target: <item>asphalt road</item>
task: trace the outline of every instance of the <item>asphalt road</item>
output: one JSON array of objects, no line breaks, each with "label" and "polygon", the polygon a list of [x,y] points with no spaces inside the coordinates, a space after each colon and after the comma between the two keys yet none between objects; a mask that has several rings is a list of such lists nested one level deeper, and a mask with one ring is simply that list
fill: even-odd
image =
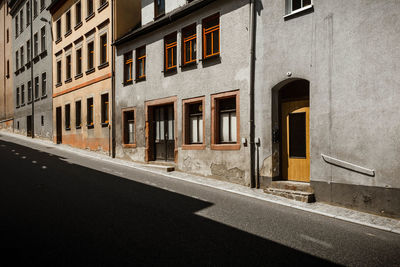
[{"label": "asphalt road", "polygon": [[4,266],[43,266],[47,265],[58,266],[66,265],[75,266],[148,266],[152,265],[175,266],[298,266],[306,265],[400,266],[400,235],[387,232],[227,192],[84,157],[73,153],[36,144],[29,147],[24,142],[0,135],[0,162],[2,171],[0,177],[0,247],[1,251],[0,264]]}]

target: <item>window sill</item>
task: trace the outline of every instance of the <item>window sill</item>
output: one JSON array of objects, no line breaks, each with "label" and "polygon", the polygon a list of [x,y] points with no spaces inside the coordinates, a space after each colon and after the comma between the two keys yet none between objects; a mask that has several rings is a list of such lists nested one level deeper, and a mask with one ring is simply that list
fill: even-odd
[{"label": "window sill", "polygon": [[42,96],[41,99],[43,99],[47,98],[47,94],[46,94]]},{"label": "window sill", "polygon": [[70,128],[65,128],[65,131],[70,131],[72,129]]},{"label": "window sill", "polygon": [[37,53],[33,59],[33,62],[36,63],[39,61],[39,56]]},{"label": "window sill", "polygon": [[103,128],[106,127],[110,126],[109,125],[109,123],[103,123],[102,121],[101,125]]},{"label": "window sill", "polygon": [[97,9],[98,13],[99,13],[107,7],[108,7],[109,3],[108,1],[106,2]]},{"label": "window sill", "polygon": [[92,68],[90,69],[85,72],[86,74],[87,75],[88,75],[95,72],[95,68]]},{"label": "window sill", "polygon": [[35,97],[35,102],[39,101],[41,99],[37,97],[36,99]]},{"label": "window sill", "polygon": [[28,69],[29,68],[31,64],[30,61],[29,62],[25,64],[25,67]]},{"label": "window sill", "polygon": [[154,21],[158,20],[159,19],[165,15],[165,13],[161,13],[163,14],[160,14],[154,17]]},{"label": "window sill", "polygon": [[46,49],[42,51],[39,55],[40,58],[44,58],[47,54],[47,50]]},{"label": "window sill", "polygon": [[57,83],[55,86],[56,88],[62,86],[62,83]]},{"label": "window sill", "polygon": [[[23,107],[27,104],[24,103],[23,105],[22,103],[20,107]],[[30,102],[29,101],[29,103],[30,103]]]},{"label": "window sill", "polygon": [[199,64],[195,61],[191,61],[193,62],[185,63],[180,66],[179,67],[183,69],[195,66],[196,66]]},{"label": "window sill", "polygon": [[83,24],[81,20],[79,23],[78,23],[74,26],[74,30],[76,30],[82,26]]},{"label": "window sill", "polygon": [[182,146],[182,150],[204,150],[206,146],[204,145],[206,144],[185,144],[183,145]]},{"label": "window sill", "polygon": [[85,21],[87,22],[95,16],[95,14],[93,11],[91,14],[86,17]]},{"label": "window sill", "polygon": [[135,144],[122,144],[123,148],[135,148],[138,146]]},{"label": "window sill", "polygon": [[146,81],[146,77],[147,76],[135,79],[135,83],[140,83],[138,82]]},{"label": "window sill", "polygon": [[72,78],[70,78],[66,80],[63,82],[66,84],[72,82]]},{"label": "window sill", "polygon": [[97,67],[98,69],[99,70],[100,70],[109,66],[109,62],[106,62],[101,64]]},{"label": "window sill", "polygon": [[133,84],[133,80],[128,80],[130,81],[126,81],[122,83],[124,87],[125,86],[132,85]]},{"label": "window sill", "polygon": [[208,62],[214,60],[218,60],[218,59],[220,60],[221,59],[220,54],[219,52],[218,54],[217,54],[203,58],[204,59],[200,59],[200,61],[204,62]]},{"label": "window sill", "polygon": [[93,129],[94,128],[94,124],[89,124],[91,125],[87,125],[88,130],[89,129]]},{"label": "window sill", "polygon": [[76,80],[82,77],[83,77],[83,73],[79,73],[81,74],[78,74],[74,77],[75,79]]},{"label": "window sill", "polygon": [[19,105],[15,107],[17,108],[17,109],[21,107]]},{"label": "window sill", "polygon": [[167,70],[163,70],[162,72],[164,75],[165,76],[173,75],[177,73],[177,68],[175,67],[173,68],[171,68]]},{"label": "window sill", "polygon": [[80,129],[83,128],[79,125],[76,125],[75,128],[76,129]]},{"label": "window sill", "polygon": [[235,144],[211,144],[211,149],[214,150],[239,150],[241,145],[237,143]]},{"label": "window sill", "polygon": [[62,41],[62,37],[58,38],[55,42],[55,44],[57,44],[61,42]]},{"label": "window sill", "polygon": [[307,14],[305,13],[313,12],[314,8],[313,9],[313,4],[306,6],[302,8],[296,10],[290,13],[283,16],[284,20],[288,20],[288,19],[296,17],[300,15]]},{"label": "window sill", "polygon": [[71,36],[72,30],[71,28],[70,30],[69,30],[65,33],[64,38],[68,37],[70,34]]}]

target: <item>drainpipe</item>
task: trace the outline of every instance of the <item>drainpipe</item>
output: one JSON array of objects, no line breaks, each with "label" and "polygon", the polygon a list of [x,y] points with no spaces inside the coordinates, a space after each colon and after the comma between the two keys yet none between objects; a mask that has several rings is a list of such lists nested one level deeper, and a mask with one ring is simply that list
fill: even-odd
[{"label": "drainpipe", "polygon": [[[116,132],[115,105],[115,48],[113,44],[112,46],[112,58],[111,62],[112,74],[111,80],[112,78],[112,111],[111,109],[112,117],[112,122],[111,127],[112,125],[111,133],[112,137],[111,146],[112,154],[112,158],[115,158],[116,154],[116,143],[115,138]],[[112,0],[111,3],[111,37],[112,39],[111,44],[115,43],[114,42],[115,40],[114,31],[115,24],[114,17],[115,19],[114,12],[114,6],[116,2],[116,1]]]},{"label": "drainpipe", "polygon": [[255,124],[254,120],[255,114],[254,96],[255,72],[255,52],[256,30],[256,7],[255,9],[256,0],[250,0],[250,32],[251,36],[250,43],[250,99],[250,176],[251,188],[258,187],[258,182],[256,181],[255,172]]},{"label": "drainpipe", "polygon": [[[34,90],[33,71],[33,64],[34,66],[33,57],[33,11],[33,2],[34,1],[30,0],[30,47],[31,45],[30,51],[31,49],[30,54],[31,52],[30,58],[31,64],[30,62],[31,72],[31,93],[32,107],[31,126],[31,137],[34,138],[34,107],[35,97]],[[21,27],[23,26],[22,24]]]}]

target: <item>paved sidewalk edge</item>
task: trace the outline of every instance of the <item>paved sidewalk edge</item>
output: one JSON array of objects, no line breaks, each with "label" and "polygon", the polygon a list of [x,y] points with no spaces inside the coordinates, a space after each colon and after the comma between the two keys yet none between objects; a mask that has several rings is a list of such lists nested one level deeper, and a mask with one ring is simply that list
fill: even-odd
[{"label": "paved sidewalk edge", "polygon": [[[35,144],[44,145],[49,145],[60,151],[65,151],[77,154],[81,156],[104,161],[109,163],[140,170],[187,182],[209,187],[220,190],[245,196],[276,204],[285,206],[313,213],[341,220],[374,228],[398,234],[400,234],[400,228],[396,229],[392,227],[388,227],[354,219],[344,216],[317,210],[302,206],[296,203],[292,203],[287,199],[274,196],[280,200],[271,199],[266,196],[259,195],[252,189],[241,185],[233,184],[228,182],[216,180],[213,182],[224,183],[228,183],[230,187],[234,186],[235,187],[239,186],[251,192],[245,192],[238,190],[228,188],[210,183],[204,180],[215,180],[210,178],[184,173],[185,175],[195,177],[197,179],[191,179],[177,176],[172,174],[148,168],[145,163],[139,163],[115,158],[111,158],[106,155],[65,145],[60,146],[49,140],[38,139],[34,139],[17,134],[3,131],[0,131],[1,134]],[[350,209],[343,207],[334,207],[375,217],[378,218],[396,220],[391,218],[381,216]],[[398,221],[398,222],[400,226],[400,221]]]}]

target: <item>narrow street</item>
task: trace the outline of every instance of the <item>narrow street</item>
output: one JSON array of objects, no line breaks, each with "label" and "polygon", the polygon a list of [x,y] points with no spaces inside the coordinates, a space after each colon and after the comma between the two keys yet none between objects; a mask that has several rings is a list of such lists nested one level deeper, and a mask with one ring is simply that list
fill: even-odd
[{"label": "narrow street", "polygon": [[1,266],[30,265],[97,265],[122,266],[126,265],[203,266],[275,266],[302,265],[391,266],[400,266],[400,235],[350,223],[267,202],[126,167],[98,161],[69,152],[37,144],[29,147],[22,141],[0,135],[0,157],[2,172],[0,183],[0,209],[2,213],[0,223],[1,250],[4,255],[0,261]]}]

